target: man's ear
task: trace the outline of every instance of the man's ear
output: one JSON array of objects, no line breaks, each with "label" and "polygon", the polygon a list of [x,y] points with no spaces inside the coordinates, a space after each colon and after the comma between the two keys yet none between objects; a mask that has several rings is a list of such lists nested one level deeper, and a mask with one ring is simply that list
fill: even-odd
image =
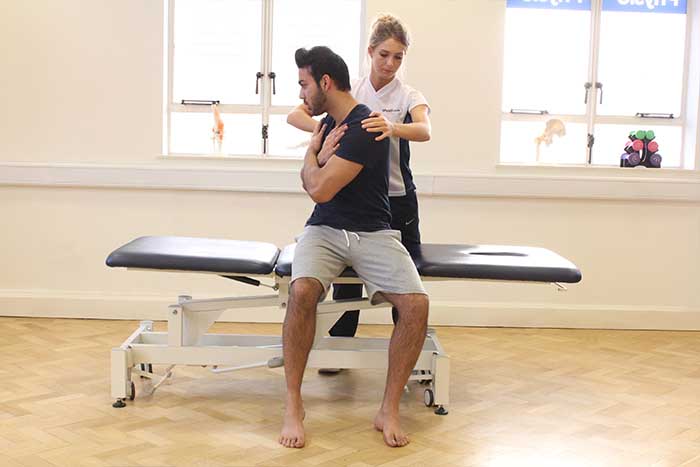
[{"label": "man's ear", "polygon": [[321,83],[321,87],[324,92],[328,92],[330,89],[332,81],[329,75],[328,74],[324,74],[321,78],[320,85]]}]

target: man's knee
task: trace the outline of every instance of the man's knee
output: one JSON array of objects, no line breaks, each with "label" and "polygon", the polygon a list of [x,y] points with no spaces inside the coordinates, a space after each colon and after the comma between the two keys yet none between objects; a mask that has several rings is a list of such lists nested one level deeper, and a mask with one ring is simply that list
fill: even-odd
[{"label": "man's knee", "polygon": [[291,284],[289,294],[289,303],[302,308],[315,308],[319,301],[323,292],[323,287],[317,279],[311,278],[298,278]]},{"label": "man's knee", "polygon": [[423,320],[427,320],[429,309],[429,299],[428,295],[424,294],[412,294],[411,302],[413,313],[415,313],[417,318]]},{"label": "man's knee", "polygon": [[429,305],[429,297],[425,294],[406,294],[404,295],[397,295],[394,305],[397,309],[400,317],[405,316],[420,320],[427,320]]}]

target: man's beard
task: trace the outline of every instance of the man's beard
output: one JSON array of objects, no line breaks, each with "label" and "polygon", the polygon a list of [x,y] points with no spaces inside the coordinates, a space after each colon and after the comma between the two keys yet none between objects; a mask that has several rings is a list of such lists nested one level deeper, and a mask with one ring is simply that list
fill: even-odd
[{"label": "man's beard", "polygon": [[326,108],[327,97],[325,93],[321,90],[318,92],[309,103],[309,107],[313,116],[321,115],[326,112],[325,108]]}]

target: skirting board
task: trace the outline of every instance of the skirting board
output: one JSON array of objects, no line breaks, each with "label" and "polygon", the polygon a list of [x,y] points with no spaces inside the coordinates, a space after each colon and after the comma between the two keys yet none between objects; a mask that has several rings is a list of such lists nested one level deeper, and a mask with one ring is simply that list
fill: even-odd
[{"label": "skirting board", "polygon": [[[434,326],[519,327],[604,329],[669,330],[700,330],[700,309],[664,306],[576,305],[562,305],[549,303],[455,302],[432,300],[429,321]],[[147,296],[109,296],[85,293],[78,294],[58,293],[52,291],[0,290],[0,317],[25,317],[95,319],[166,320],[167,307],[177,302],[177,297]],[[225,311],[220,321],[231,322],[259,322],[280,323],[283,318],[283,312],[273,307]],[[392,322],[388,308],[366,311],[361,314],[361,323],[372,324],[388,324]]]}]

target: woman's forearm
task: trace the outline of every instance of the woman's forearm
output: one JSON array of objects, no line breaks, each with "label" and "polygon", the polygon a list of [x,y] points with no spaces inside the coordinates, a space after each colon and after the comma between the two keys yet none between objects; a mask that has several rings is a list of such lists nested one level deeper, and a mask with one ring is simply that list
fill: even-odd
[{"label": "woman's forearm", "polygon": [[393,136],[395,136],[405,140],[419,142],[429,141],[431,137],[431,128],[429,122],[413,122],[411,123],[398,123],[394,124]]},{"label": "woman's forearm", "polygon": [[309,115],[303,108],[303,104],[298,106],[288,114],[287,119],[287,123],[301,130],[308,132],[313,132],[318,122]]}]

